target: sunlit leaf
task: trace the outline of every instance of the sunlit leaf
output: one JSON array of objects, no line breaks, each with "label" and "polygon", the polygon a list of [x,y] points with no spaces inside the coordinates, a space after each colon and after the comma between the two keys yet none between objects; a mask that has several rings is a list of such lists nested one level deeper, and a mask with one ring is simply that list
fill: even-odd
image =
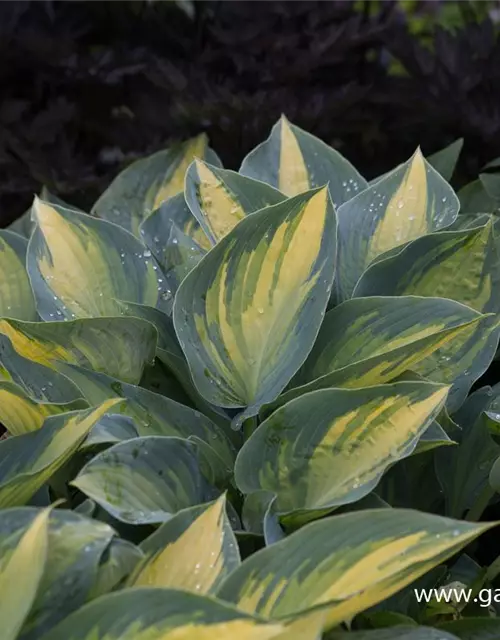
[{"label": "sunlit leaf", "polygon": [[126,382],[139,383],[146,364],[154,360],[157,338],[157,332],[152,324],[139,318],[123,317],[113,318],[88,318],[65,322],[40,322],[32,323],[15,320],[0,319],[0,333],[8,337],[17,353],[24,358],[54,369],[59,361],[78,365],[116,377]]},{"label": "sunlit leaf", "polygon": [[367,510],[330,517],[308,525],[281,541],[250,556],[224,582],[218,592],[218,597],[236,604],[240,610],[272,618],[295,617],[317,606],[327,610],[327,626],[332,627],[383,600],[445,560],[493,525],[484,523],[474,524],[404,509]]},{"label": "sunlit leaf", "polygon": [[313,188],[328,185],[335,206],[339,206],[367,187],[367,182],[351,164],[338,152],[317,138],[289,122],[283,115],[274,126],[268,139],[251,151],[243,161],[240,170],[242,175],[268,183],[288,196],[293,196]]},{"label": "sunlit leaf", "polygon": [[285,200],[286,196],[266,183],[246,177],[235,172],[218,168],[196,159],[190,166],[186,174],[185,194],[187,205],[212,244],[216,244],[222,238],[242,219],[247,215],[265,207],[276,204]]},{"label": "sunlit leaf", "polygon": [[458,214],[459,203],[454,191],[418,151],[409,160],[395,169],[375,184],[356,196],[339,208],[338,215],[339,232],[338,236],[339,246],[338,257],[337,290],[340,299],[350,298],[357,282],[369,265],[383,254],[429,233],[437,231],[453,223]]},{"label": "sunlit leaf", "polygon": [[237,425],[247,416],[255,415],[263,403],[274,400],[304,360],[316,337],[329,296],[333,278],[335,249],[335,218],[326,188],[300,195],[246,217],[204,257],[183,281],[176,295],[173,314],[174,325],[197,388],[210,403],[225,407],[248,407],[240,416]]},{"label": "sunlit leaf", "polygon": [[36,431],[0,441],[0,504],[2,508],[26,504],[31,497],[55,471],[63,465],[76,450],[94,424],[120,400],[113,399],[105,402],[94,408],[49,417],[41,428]]},{"label": "sunlit leaf", "polygon": [[36,306],[26,268],[27,240],[13,232],[0,229],[0,316],[31,321],[35,321],[37,317]]},{"label": "sunlit leaf", "polygon": [[218,158],[208,146],[207,137],[203,134],[185,142],[136,161],[119,174],[94,205],[92,214],[118,224],[137,235],[140,224],[151,212],[159,207],[162,202],[183,191],[185,173],[189,165],[195,157],[206,158],[213,163],[219,163]]},{"label": "sunlit leaf", "polygon": [[28,246],[27,267],[40,316],[46,320],[120,315],[116,299],[146,304],[166,308],[171,294],[149,250],[127,231],[112,223],[41,201],[36,198],[33,209],[37,224]]}]

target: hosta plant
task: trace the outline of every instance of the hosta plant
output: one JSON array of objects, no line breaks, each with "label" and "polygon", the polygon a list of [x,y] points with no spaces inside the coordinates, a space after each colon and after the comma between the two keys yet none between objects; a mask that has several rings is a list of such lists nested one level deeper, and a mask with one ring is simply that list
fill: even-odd
[{"label": "hosta plant", "polygon": [[494,588],[500,562],[481,553],[475,538],[496,524],[482,513],[494,510],[500,485],[500,394],[496,387],[476,385],[496,356],[500,327],[500,243],[493,209],[461,212],[459,199],[449,183],[461,142],[427,159],[418,148],[409,160],[370,183],[338,152],[282,118],[265,141],[245,158],[238,173],[224,168],[203,135],[137,162],[120,174],[87,214],[43,191],[26,218],[0,234],[0,419],[8,434],[0,443],[0,620],[3,640],[192,640],[361,638],[480,638],[500,635],[494,600],[490,607],[414,599],[414,587],[445,590],[457,583],[474,591]]}]

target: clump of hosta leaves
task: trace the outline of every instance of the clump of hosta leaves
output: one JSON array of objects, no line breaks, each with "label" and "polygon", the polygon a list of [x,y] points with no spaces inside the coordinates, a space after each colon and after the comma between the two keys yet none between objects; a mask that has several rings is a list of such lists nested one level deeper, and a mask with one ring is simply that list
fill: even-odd
[{"label": "clump of hosta leaves", "polygon": [[[117,177],[87,215],[44,191],[15,229],[0,232],[0,420],[9,434],[0,444],[0,622],[3,640],[308,639],[480,638],[500,635],[497,602],[473,597],[495,586],[500,561],[482,567],[476,537],[496,524],[480,520],[500,488],[500,394],[496,387],[473,387],[495,357],[499,340],[500,264],[495,209],[479,198],[458,197],[449,184],[460,142],[427,159],[419,151],[391,172],[369,183],[338,152],[282,118],[265,141],[246,157],[238,173],[224,168],[202,136],[133,164]],[[436,599],[457,584],[473,593],[469,603]],[[427,601],[415,597],[416,588],[437,589]]]}]

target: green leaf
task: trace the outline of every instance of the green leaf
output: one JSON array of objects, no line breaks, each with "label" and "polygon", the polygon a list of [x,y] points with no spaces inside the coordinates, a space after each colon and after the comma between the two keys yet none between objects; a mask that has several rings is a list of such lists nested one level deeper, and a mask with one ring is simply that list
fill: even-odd
[{"label": "green leaf", "polygon": [[498,201],[500,200],[500,175],[493,173],[483,173],[485,174],[480,174],[479,178],[486,192],[491,199],[498,205]]},{"label": "green leaf", "polygon": [[0,441],[0,508],[26,504],[32,496],[73,454],[97,420],[119,402],[118,400],[109,400],[94,408],[49,417],[41,428],[33,432]]},{"label": "green leaf", "polygon": [[247,215],[263,208],[276,204],[285,200],[286,196],[266,183],[246,177],[235,172],[218,168],[195,158],[186,173],[185,194],[186,201],[192,213],[207,236],[213,246],[228,233],[241,220]]},{"label": "green leaf", "polygon": [[84,466],[72,484],[100,505],[114,517],[123,522],[134,524],[150,524],[164,522],[180,510],[209,500],[214,497],[214,492],[201,473],[195,446],[192,442],[174,437],[149,436],[121,442],[100,453]]},{"label": "green leaf", "polygon": [[125,300],[169,309],[170,292],[149,250],[131,234],[117,225],[47,203],[36,199],[33,208],[37,224],[28,246],[27,267],[40,316],[45,320],[119,315],[119,307],[116,300]]},{"label": "green leaf", "polygon": [[152,324],[140,318],[124,317],[88,318],[64,322],[37,322],[29,323],[16,320],[0,319],[0,333],[7,336],[18,354],[27,359],[55,370],[57,362],[65,362],[78,365],[116,377],[126,382],[136,383],[140,381],[146,364],[154,361],[157,338],[157,331]]},{"label": "green leaf", "polygon": [[395,169],[379,181],[340,207],[338,214],[338,239],[339,243],[338,258],[337,289],[340,300],[351,297],[357,282],[367,268],[380,256],[420,237],[443,228],[453,223],[458,214],[459,202],[451,187],[429,164],[418,150],[409,160]]},{"label": "green leaf", "polygon": [[460,201],[460,214],[472,214],[481,213],[492,214],[497,208],[497,204],[488,194],[481,180],[478,179],[463,187],[457,194]]},{"label": "green leaf", "polygon": [[5,552],[4,545],[0,543],[0,588],[2,595],[0,602],[0,622],[2,630],[2,639],[7,640],[16,640],[33,604],[43,576],[47,555],[47,522],[50,510],[43,510],[34,520],[31,525],[19,532],[21,536],[16,548],[5,558]]},{"label": "green leaf", "polygon": [[495,640],[500,637],[500,623],[499,618],[481,617],[475,618],[466,618],[440,623],[438,627],[438,631],[453,634],[453,637],[463,640]]},{"label": "green leaf", "polygon": [[92,214],[118,224],[137,235],[141,222],[164,201],[183,191],[185,174],[189,165],[195,157],[205,157],[213,163],[219,163],[218,158],[207,145],[208,141],[206,136],[202,134],[185,142],[136,161],[119,174],[94,205]]},{"label": "green leaf", "polygon": [[114,538],[109,545],[101,558],[101,561],[97,569],[97,573],[88,600],[96,598],[111,591],[133,571],[137,565],[144,557],[144,555],[139,547],[121,538]]},{"label": "green leaf", "polygon": [[35,301],[26,269],[27,240],[12,231],[0,230],[0,316],[31,321],[37,320],[37,314]]},{"label": "green leaf", "polygon": [[398,625],[380,629],[367,630],[351,632],[338,631],[330,633],[327,640],[457,640],[457,636],[450,633],[429,627],[423,626],[416,627],[410,626]]},{"label": "green leaf", "polygon": [[92,602],[70,616],[43,640],[252,640],[315,640],[319,638],[321,618],[313,618],[314,625],[308,620],[309,632],[299,628],[303,635],[293,633],[295,625],[263,622],[214,599],[182,591],[157,588],[135,588],[104,596]]},{"label": "green leaf", "polygon": [[12,382],[6,381],[0,381],[0,421],[10,434],[16,436],[35,431],[40,428],[47,417],[70,411],[88,408],[88,403],[82,399],[72,401],[67,403],[57,404],[37,401],[30,398],[21,387]]},{"label": "green leaf", "polygon": [[[94,580],[101,555],[110,542],[114,534],[113,530],[107,525],[66,510],[56,509],[50,512],[48,523],[47,555],[45,566],[37,594],[18,640],[36,640],[69,614],[84,604]],[[40,510],[31,507],[3,510],[0,522],[0,562],[17,549],[22,530],[33,526],[40,514]],[[32,580],[36,576],[32,563],[26,575]],[[17,581],[22,572],[9,584],[9,592]]]},{"label": "green leaf", "polygon": [[404,509],[374,509],[334,516],[307,525],[284,540],[258,552],[248,558],[224,582],[218,592],[218,597],[236,604],[240,610],[271,618],[295,617],[314,608],[327,610],[326,627],[330,628],[383,600],[456,553],[463,546],[494,525],[468,523]]},{"label": "green leaf", "polygon": [[[456,300],[479,311],[498,313],[500,309],[500,261],[493,231],[493,226],[491,222],[485,226],[463,231],[435,233],[416,240],[398,254],[372,265],[360,279],[353,295],[359,297],[370,295],[402,295],[439,296]],[[488,367],[495,353],[499,334],[497,317],[490,317],[471,327],[454,340],[435,352],[412,369],[435,382],[454,383],[450,393],[448,409],[452,412],[460,406],[473,383]]]},{"label": "green leaf", "polygon": [[166,276],[169,285],[174,293],[183,279],[211,247],[211,243],[190,210],[184,198],[184,194],[180,193],[166,201],[157,209],[141,224],[140,233],[145,242],[153,253]]},{"label": "green leaf", "polygon": [[500,446],[492,439],[487,426],[487,417],[482,413],[477,420],[464,425],[464,429],[458,446],[436,452],[436,472],[446,499],[446,514],[455,517],[463,517],[465,511],[473,507],[477,502],[485,488],[489,487],[488,478],[494,462],[500,455]]},{"label": "green leaf", "polygon": [[182,511],[161,526],[141,548],[147,552],[147,556],[127,582],[129,586],[152,586],[179,589],[204,594],[213,593],[225,577],[240,564],[238,547],[226,513],[225,495],[210,505],[203,505]]},{"label": "green leaf", "polygon": [[218,473],[225,477],[233,466],[235,457],[234,448],[221,429],[206,416],[195,410],[166,397],[136,386],[121,383],[115,379],[82,368],[60,364],[59,369],[81,389],[83,396],[89,404],[95,405],[111,398],[124,398],[128,401],[123,406],[122,412],[134,420],[137,431],[140,436],[159,435],[191,439],[207,445],[203,450],[203,458],[212,460],[214,465],[219,467]]},{"label": "green leaf", "polygon": [[280,408],[261,424],[244,445],[237,458],[235,469],[235,480],[240,490],[247,495],[257,491],[268,491],[277,495],[276,510],[283,514],[299,515],[303,511],[320,511],[360,500],[375,488],[385,470],[391,465],[412,453],[418,441],[438,414],[446,398],[448,388],[422,382],[400,382],[392,385],[383,385],[354,390],[326,389],[304,395]]},{"label": "green leaf", "polygon": [[274,400],[302,363],[315,340],[329,298],[334,272],[335,238],[335,217],[327,191],[323,189],[305,193],[246,217],[204,257],[183,281],[176,295],[173,313],[174,326],[187,359],[197,389],[211,403],[225,407],[248,407],[236,421],[237,428],[245,418],[256,414],[262,404]]},{"label": "green leaf", "polygon": [[455,141],[443,149],[427,157],[429,163],[446,181],[450,181],[454,172],[463,146],[464,138],[460,138]]},{"label": "green leaf", "polygon": [[7,336],[0,333],[0,378],[10,381],[18,385],[27,395],[36,400],[44,402],[59,403],[59,404],[73,401],[81,397],[81,393],[71,381],[58,372],[22,356],[15,351],[10,340]]},{"label": "green leaf", "polygon": [[246,156],[240,168],[240,173],[245,176],[268,183],[288,196],[294,196],[310,189],[327,185],[335,206],[339,206],[367,187],[367,182],[350,163],[338,152],[317,138],[289,122],[283,115],[274,126],[268,139],[259,145]]}]

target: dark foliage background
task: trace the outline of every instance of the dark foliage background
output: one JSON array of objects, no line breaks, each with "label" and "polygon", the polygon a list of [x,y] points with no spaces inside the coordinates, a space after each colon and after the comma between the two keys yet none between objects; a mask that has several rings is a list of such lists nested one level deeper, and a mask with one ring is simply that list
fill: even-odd
[{"label": "dark foliage background", "polygon": [[[87,208],[117,172],[132,159],[204,130],[227,167],[237,168],[243,156],[263,138],[283,111],[293,121],[342,151],[369,179],[407,158],[419,143],[426,154],[437,150],[460,136],[466,140],[458,175],[459,183],[475,177],[484,163],[500,154],[500,40],[494,20],[497,3],[390,2],[303,2],[195,2],[192,18],[174,2],[0,2],[0,221],[3,226],[24,212],[42,183],[59,196]],[[453,28],[439,26],[443,11],[453,16]]]}]

